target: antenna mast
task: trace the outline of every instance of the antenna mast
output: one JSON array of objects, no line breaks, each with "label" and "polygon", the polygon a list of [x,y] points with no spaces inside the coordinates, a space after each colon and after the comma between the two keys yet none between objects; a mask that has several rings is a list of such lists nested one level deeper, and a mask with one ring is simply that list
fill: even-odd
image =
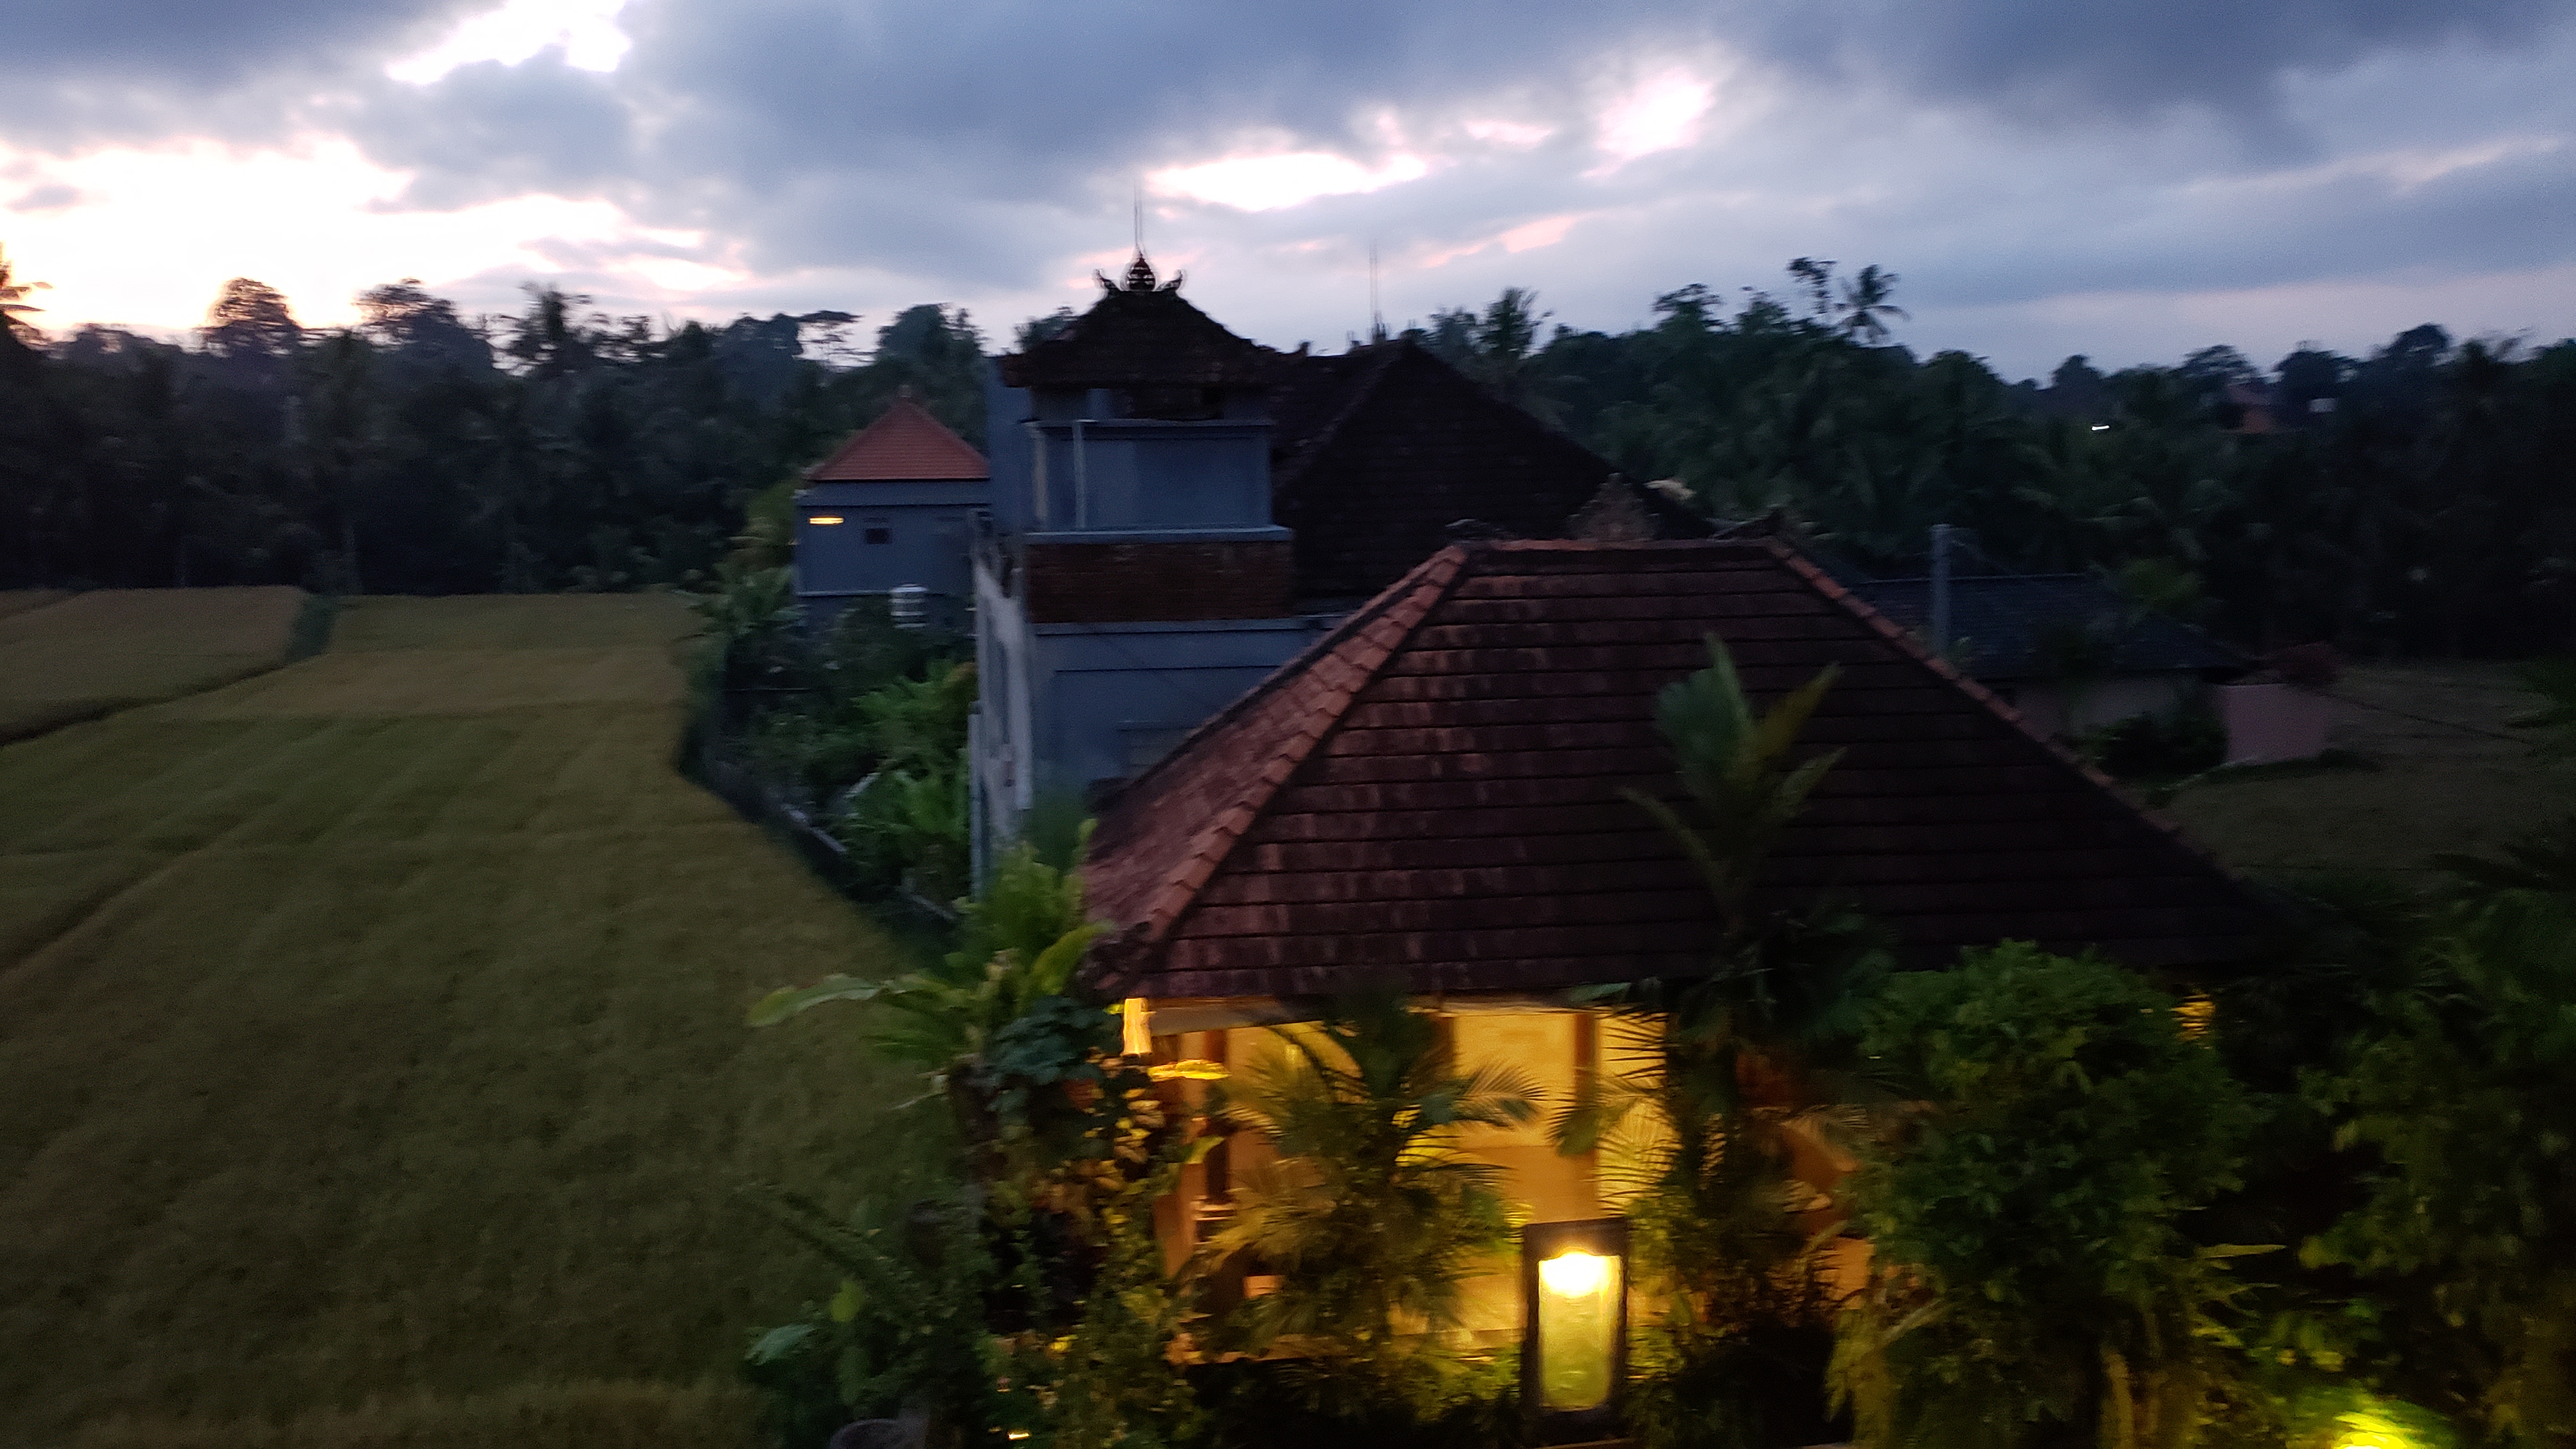
[{"label": "antenna mast", "polygon": [[1369,301],[1371,317],[1371,343],[1385,342],[1387,335],[1380,304],[1379,287],[1379,254],[1377,244],[1372,240],[1369,251]]}]

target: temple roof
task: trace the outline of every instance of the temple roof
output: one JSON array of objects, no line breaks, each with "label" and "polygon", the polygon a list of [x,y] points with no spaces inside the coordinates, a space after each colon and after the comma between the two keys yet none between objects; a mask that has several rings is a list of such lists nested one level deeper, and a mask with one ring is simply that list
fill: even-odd
[{"label": "temple roof", "polygon": [[1276,378],[1281,355],[1230,332],[1179,295],[1180,275],[1159,284],[1150,263],[1139,253],[1122,280],[1100,279],[1105,294],[1091,309],[1048,339],[997,360],[1004,383],[1014,387],[1048,389],[1167,387],[1266,387]]},{"label": "temple roof", "polygon": [[1677,848],[1622,789],[1682,798],[1651,714],[1661,688],[1706,664],[1705,635],[1726,641],[1749,692],[1774,698],[1833,662],[1843,673],[1809,724],[1807,743],[1847,751],[1785,835],[1762,890],[1773,905],[1829,892],[1887,921],[1916,965],[2009,937],[2069,950],[2091,945],[2133,965],[2210,965],[2244,959],[2265,918],[2232,876],[2061,750],[2032,736],[1995,697],[1942,664],[1782,541],[1767,538],[1644,543],[1512,542],[1448,546],[1417,567],[1104,803],[1085,870],[1093,909],[1121,926],[1086,968],[1102,989],[1160,999],[1320,995],[1399,974],[1417,992],[1522,992],[1706,970],[1717,934],[1711,901]]},{"label": "temple roof", "polygon": [[879,418],[850,437],[830,456],[806,470],[805,477],[811,483],[886,481],[982,481],[990,477],[985,457],[919,405],[905,389]]}]

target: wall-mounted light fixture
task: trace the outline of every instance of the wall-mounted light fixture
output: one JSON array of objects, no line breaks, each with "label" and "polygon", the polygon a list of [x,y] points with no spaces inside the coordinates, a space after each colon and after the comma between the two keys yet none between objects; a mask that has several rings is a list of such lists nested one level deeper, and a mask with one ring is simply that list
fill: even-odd
[{"label": "wall-mounted light fixture", "polygon": [[806,521],[810,524],[820,526],[832,526],[844,524],[844,516],[834,515],[809,515]]},{"label": "wall-mounted light fixture", "polygon": [[1522,1273],[1525,1316],[1521,1369],[1523,1403],[1540,1443],[1610,1437],[1621,1417],[1627,1368],[1627,1282],[1628,1226],[1624,1218],[1528,1225],[1522,1233]]}]

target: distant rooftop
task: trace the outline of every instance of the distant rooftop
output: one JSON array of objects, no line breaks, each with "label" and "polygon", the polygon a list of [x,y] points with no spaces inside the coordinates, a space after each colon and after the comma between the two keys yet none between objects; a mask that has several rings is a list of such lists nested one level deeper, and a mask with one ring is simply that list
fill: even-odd
[{"label": "distant rooftop", "polygon": [[1276,378],[1281,355],[1231,332],[1179,295],[1180,273],[1159,284],[1151,264],[1139,253],[1121,280],[1099,277],[1105,294],[1092,308],[1053,336],[997,361],[1003,379],[1009,386],[1041,389],[1266,386]]},{"label": "distant rooftop", "polygon": [[[1401,338],[1331,356],[1287,357],[1271,397],[1275,521],[1294,530],[1299,597],[1364,601],[1452,539],[1461,523],[1503,537],[1556,538],[1569,532],[1569,520],[1599,492],[1612,467],[1579,444],[1482,388],[1422,347]],[[1707,535],[1709,522],[1658,492],[1638,488],[1637,496],[1659,538],[1687,538]]]},{"label": "distant rooftop", "polygon": [[983,481],[990,476],[985,457],[914,401],[907,390],[874,422],[854,435],[829,457],[806,471],[808,482],[888,482]]}]

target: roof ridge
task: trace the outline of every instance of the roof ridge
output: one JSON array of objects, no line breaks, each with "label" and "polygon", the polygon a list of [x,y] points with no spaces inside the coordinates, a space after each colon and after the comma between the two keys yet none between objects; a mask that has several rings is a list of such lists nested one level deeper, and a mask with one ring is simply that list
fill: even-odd
[{"label": "roof ridge", "polygon": [[1384,355],[1367,359],[1343,404],[1326,424],[1298,442],[1290,471],[1295,474],[1329,449],[1346,423],[1356,414],[1392,369],[1396,360],[1416,344],[1400,337],[1371,350],[1382,350]]},{"label": "roof ridge", "polygon": [[[848,436],[824,458],[804,469],[801,475],[808,483],[842,482],[953,481],[990,480],[990,460],[914,398],[907,386],[872,420]],[[951,470],[971,460],[976,472],[971,479],[952,473],[913,481],[895,473],[880,477],[833,478],[824,476],[871,450],[899,449],[915,442],[899,436],[908,430],[933,449],[950,455],[939,467]]]},{"label": "roof ridge", "polygon": [[[1257,702],[1272,698],[1280,681],[1293,679],[1356,637],[1368,641],[1347,664],[1356,676],[1347,686],[1334,688],[1261,769],[1246,791],[1197,833],[1179,859],[1147,897],[1138,920],[1107,946],[1104,956],[1114,958],[1137,953],[1169,933],[1252,824],[1320,742],[1336,728],[1353,701],[1416,628],[1469,572],[1474,552],[1466,545],[1452,543],[1424,561],[1216,716],[1194,730],[1143,775],[1122,788],[1121,794],[1154,777],[1167,763],[1182,758],[1200,737],[1243,715]],[[1113,958],[1102,978],[1106,987],[1127,974]],[[1392,623],[1392,637],[1368,638],[1374,629]]]},{"label": "roof ridge", "polygon": [[1836,603],[2014,727],[2018,733],[2041,747],[2050,757],[2174,843],[2205,868],[2240,888],[2247,884],[2241,875],[2183,832],[2179,824],[2131,795],[2124,787],[2056,741],[2040,737],[2026,725],[2020,712],[1975,680],[1924,647],[1921,642],[1791,546],[1774,536],[1758,539],[1829,600]]}]

